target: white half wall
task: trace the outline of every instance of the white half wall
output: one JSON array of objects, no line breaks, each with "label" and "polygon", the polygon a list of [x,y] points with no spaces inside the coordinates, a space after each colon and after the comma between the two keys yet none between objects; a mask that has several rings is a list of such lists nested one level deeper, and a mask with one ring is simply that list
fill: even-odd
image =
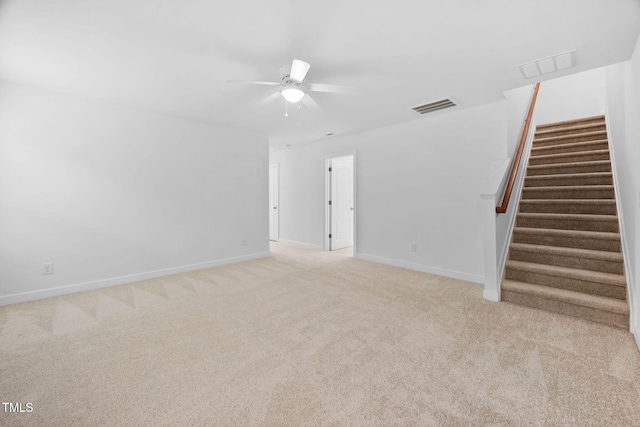
[{"label": "white half wall", "polygon": [[[0,90],[0,305],[105,286],[268,255],[268,140],[266,136],[163,115],[138,109],[53,93],[38,89],[2,82]],[[48,262],[54,262],[54,274],[42,275],[42,265]]]},{"label": "white half wall", "polygon": [[[519,201],[522,186],[528,162],[532,140],[536,124],[536,117],[539,107],[537,103],[532,115],[532,119],[528,130],[526,144],[519,164],[514,187],[505,213],[495,215],[495,242],[498,287],[501,282],[505,263]],[[507,146],[509,161],[497,191],[495,205],[501,204],[506,189],[513,164],[526,122],[534,91],[536,85],[529,85],[504,92],[508,107],[508,135]],[[492,192],[489,187],[485,191]]]},{"label": "white half wall", "polygon": [[[507,102],[503,101],[483,106],[436,114],[405,123],[273,152],[269,161],[280,163],[280,230],[282,239],[322,246],[324,225],[325,157],[356,151],[356,244],[358,257],[482,283],[484,277],[483,242],[480,211],[481,201],[479,197],[481,183],[494,161],[505,157],[507,138]],[[417,251],[411,252],[412,243],[417,244]]]}]

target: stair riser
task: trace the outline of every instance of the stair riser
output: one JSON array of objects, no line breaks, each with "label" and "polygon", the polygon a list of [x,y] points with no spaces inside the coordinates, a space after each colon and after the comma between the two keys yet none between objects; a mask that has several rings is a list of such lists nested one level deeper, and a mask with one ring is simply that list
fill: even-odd
[{"label": "stair riser", "polygon": [[584,176],[576,175],[550,176],[528,177],[525,178],[525,187],[537,187],[560,186],[594,185],[613,185],[613,179],[610,173],[609,175],[588,175]]},{"label": "stair riser", "polygon": [[559,188],[551,189],[547,187],[524,187],[522,193],[522,199],[537,199],[541,200],[556,199],[566,200],[567,199],[615,199],[615,194],[614,190],[610,188],[594,189],[585,188],[575,189],[573,188],[569,189]]},{"label": "stair riser", "polygon": [[606,131],[606,126],[603,122],[602,124],[594,125],[582,129],[578,127],[559,129],[552,131],[536,131],[535,138],[544,138],[558,136],[568,135],[572,135],[584,133],[590,133],[597,132]]},{"label": "stair riser", "polygon": [[561,204],[556,202],[546,203],[535,203],[528,200],[521,200],[519,208],[520,212],[529,213],[555,213],[578,214],[612,215],[617,215],[615,203],[611,204],[592,204],[570,203],[563,203]]},{"label": "stair riser", "polygon": [[611,172],[611,165],[609,161],[601,164],[571,165],[553,165],[537,168],[527,168],[527,176],[553,175],[560,174],[572,174],[596,172]]},{"label": "stair riser", "polygon": [[511,249],[509,255],[509,259],[517,261],[523,261],[527,262],[586,270],[603,272],[615,274],[624,274],[624,270],[622,261],[614,261],[598,259],[591,259],[572,256],[534,252],[515,249]]},{"label": "stair riser", "polygon": [[528,218],[518,215],[516,222],[516,226],[520,227],[553,229],[572,230],[594,231],[607,232],[618,232],[618,225],[617,221],[608,221],[584,219],[577,220],[575,219],[538,218]]},{"label": "stair riser", "polygon": [[[537,151],[542,148],[547,147],[551,148],[553,146],[560,148],[567,144],[576,143],[592,142],[597,141],[598,143],[593,145],[603,146],[604,148],[608,148],[606,131],[603,133],[575,135],[569,135],[553,137],[547,136],[536,138],[532,143],[533,151]],[[572,151],[570,147],[566,147]],[[583,149],[578,151],[585,150]]]},{"label": "stair riser", "polygon": [[604,152],[596,151],[598,152],[589,152],[575,153],[571,155],[556,155],[547,157],[539,156],[530,157],[529,161],[529,165],[547,165],[563,163],[588,162],[602,160],[610,160],[608,151]]},{"label": "stair riser", "polygon": [[507,301],[516,304],[539,309],[605,324],[622,329],[629,330],[629,316],[622,314],[604,311],[572,304],[560,301],[548,299],[537,296],[523,294],[507,291],[503,291],[501,295],[503,301]]}]

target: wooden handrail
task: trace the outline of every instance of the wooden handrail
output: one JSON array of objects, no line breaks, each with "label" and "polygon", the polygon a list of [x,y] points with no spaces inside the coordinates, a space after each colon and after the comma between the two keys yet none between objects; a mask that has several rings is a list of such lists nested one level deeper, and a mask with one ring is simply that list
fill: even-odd
[{"label": "wooden handrail", "polygon": [[511,168],[509,179],[501,205],[496,207],[496,213],[505,213],[507,209],[508,205],[515,181],[516,176],[527,136],[538,93],[540,82],[537,82],[535,86],[528,113],[522,134],[515,158]]}]

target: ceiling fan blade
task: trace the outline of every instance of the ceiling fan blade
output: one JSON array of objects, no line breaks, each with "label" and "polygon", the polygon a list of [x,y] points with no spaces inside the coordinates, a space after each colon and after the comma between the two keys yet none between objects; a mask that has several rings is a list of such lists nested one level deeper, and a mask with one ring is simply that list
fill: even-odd
[{"label": "ceiling fan blade", "polygon": [[318,105],[314,99],[308,94],[306,94],[302,99],[302,103],[310,110],[316,112],[323,112],[322,108]]},{"label": "ceiling fan blade", "polygon": [[275,92],[273,93],[255,104],[257,106],[263,106],[273,101],[281,96],[281,93],[279,92]]},{"label": "ceiling fan blade", "polygon": [[356,88],[349,86],[336,85],[328,84],[312,83],[308,85],[308,90],[314,92],[321,92],[341,94],[347,94],[352,95],[357,93]]},{"label": "ceiling fan blade", "polygon": [[290,78],[296,81],[301,83],[304,79],[306,75],[310,68],[310,64],[306,62],[300,60],[294,59],[292,63],[290,74]]},{"label": "ceiling fan blade", "polygon": [[273,86],[277,86],[281,84],[277,82],[258,81],[254,81],[234,80],[228,80],[227,83],[240,84],[264,85]]}]

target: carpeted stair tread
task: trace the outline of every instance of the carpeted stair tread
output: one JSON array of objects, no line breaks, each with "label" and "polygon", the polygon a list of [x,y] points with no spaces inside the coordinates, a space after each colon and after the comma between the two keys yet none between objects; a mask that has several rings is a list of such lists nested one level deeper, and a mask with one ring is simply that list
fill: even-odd
[{"label": "carpeted stair tread", "polygon": [[[516,265],[510,264],[506,270],[504,278],[544,286],[595,295],[624,300],[626,299],[626,287],[598,280],[592,276],[588,280],[568,274],[563,274],[549,268],[541,268],[537,269],[529,268],[520,268]],[[525,264],[542,267],[556,267],[575,270],[582,271],[580,267],[575,268],[562,265],[558,266],[526,261],[512,260],[511,263],[515,263],[519,262]]]},{"label": "carpeted stair tread", "polygon": [[577,186],[558,186],[536,187],[524,187],[522,191],[522,198],[525,199],[615,199],[614,185],[579,185]]},{"label": "carpeted stair tread", "polygon": [[578,221],[580,220],[589,221],[594,221],[594,220],[606,222],[617,222],[618,218],[610,215],[600,215],[578,214],[568,214],[546,213],[521,213],[516,214],[520,217],[535,218],[549,218],[561,220],[567,218]]},{"label": "carpeted stair tread", "polygon": [[[607,132],[604,130],[600,130],[596,131],[582,133],[551,136],[545,135],[540,135],[536,132],[532,145],[534,149],[550,147],[551,146],[563,146],[577,144],[588,144],[594,142],[607,142]],[[583,140],[577,141],[572,140],[575,138],[584,138]]]},{"label": "carpeted stair tread", "polygon": [[589,172],[585,173],[565,174],[534,175],[525,177],[525,187],[559,186],[586,185],[613,185],[613,177],[612,172]]},{"label": "carpeted stair tread", "polygon": [[622,254],[618,252],[602,251],[597,250],[525,243],[512,243],[510,249],[510,260],[535,263],[549,265],[615,274],[624,274],[623,261]]},{"label": "carpeted stair tread", "polygon": [[609,159],[600,160],[580,162],[558,163],[553,164],[529,165],[527,169],[527,176],[532,176],[558,174],[569,174],[595,172],[611,172],[611,163]]},{"label": "carpeted stair tread", "polygon": [[531,156],[534,157],[541,155],[567,153],[577,153],[586,151],[608,149],[608,143],[606,139],[604,140],[581,141],[573,142],[569,142],[558,144],[534,144],[531,150]]},{"label": "carpeted stair tread", "polygon": [[602,114],[597,116],[594,116],[585,118],[575,119],[557,122],[536,125],[536,130],[547,130],[561,128],[574,127],[581,126],[589,124],[598,123],[605,123],[605,118]]},{"label": "carpeted stair tread", "polygon": [[520,202],[520,212],[527,213],[556,213],[579,214],[617,215],[616,204],[615,199],[522,199]]},{"label": "carpeted stair tread", "polygon": [[567,148],[571,151],[580,151],[585,149],[585,147],[598,146],[603,145],[608,146],[606,131],[600,131],[596,132],[553,136],[549,136],[542,138],[536,137],[533,142],[531,150],[532,154],[548,149],[552,150],[555,148]]},{"label": "carpeted stair tread", "polygon": [[523,227],[579,230],[608,232],[618,232],[618,220],[617,216],[611,215],[570,214],[569,214],[520,212],[516,217],[516,225]]},{"label": "carpeted stair tread", "polygon": [[570,191],[575,191],[598,190],[614,190],[613,184],[606,184],[602,185],[596,184],[590,184],[588,185],[558,185],[552,186],[536,187],[532,186],[530,187],[524,187],[524,190],[529,191],[549,191],[553,190]]},{"label": "carpeted stair tread", "polygon": [[511,248],[516,250],[547,254],[557,256],[565,256],[578,257],[595,260],[603,260],[617,262],[623,262],[623,255],[619,252],[613,252],[593,250],[562,247],[543,245],[537,245],[521,243],[512,243]]},{"label": "carpeted stair tread", "polygon": [[563,163],[580,162],[602,160],[610,160],[608,149],[604,149],[600,150],[596,150],[573,153],[565,153],[541,155],[530,157],[529,162],[530,165],[543,165]]},{"label": "carpeted stair tread", "polygon": [[509,269],[520,270],[550,276],[564,277],[582,281],[608,284],[612,286],[626,287],[626,280],[625,275],[592,271],[587,271],[579,269],[559,266],[542,264],[523,261],[512,260],[508,260],[506,264]]},{"label": "carpeted stair tread", "polygon": [[604,121],[598,122],[578,125],[571,127],[560,127],[552,129],[542,130],[536,130],[535,135],[536,138],[541,137],[543,138],[549,136],[568,134],[575,134],[588,133],[602,130],[606,130],[606,126]]},{"label": "carpeted stair tread", "polygon": [[601,232],[593,231],[573,230],[551,229],[528,228],[524,227],[514,227],[514,231],[525,234],[539,234],[560,235],[587,238],[616,241],[620,240],[620,234],[616,232]]},{"label": "carpeted stair tread", "polygon": [[560,235],[596,239],[616,241],[620,240],[620,234],[617,232],[599,232],[595,231],[573,230],[551,229],[545,229],[521,227],[514,227],[514,231],[525,234],[537,234]]},{"label": "carpeted stair tread", "polygon": [[622,300],[560,289],[532,284],[506,279],[502,285],[504,291],[538,296],[544,298],[559,300],[571,304],[619,314],[628,315],[630,311],[627,302]]},{"label": "carpeted stair tread", "polygon": [[605,232],[578,230],[552,229],[541,228],[521,227],[515,226],[513,232],[513,241],[516,243],[524,243],[539,244],[590,249],[605,250],[613,252],[621,252],[620,234],[616,232]]}]

